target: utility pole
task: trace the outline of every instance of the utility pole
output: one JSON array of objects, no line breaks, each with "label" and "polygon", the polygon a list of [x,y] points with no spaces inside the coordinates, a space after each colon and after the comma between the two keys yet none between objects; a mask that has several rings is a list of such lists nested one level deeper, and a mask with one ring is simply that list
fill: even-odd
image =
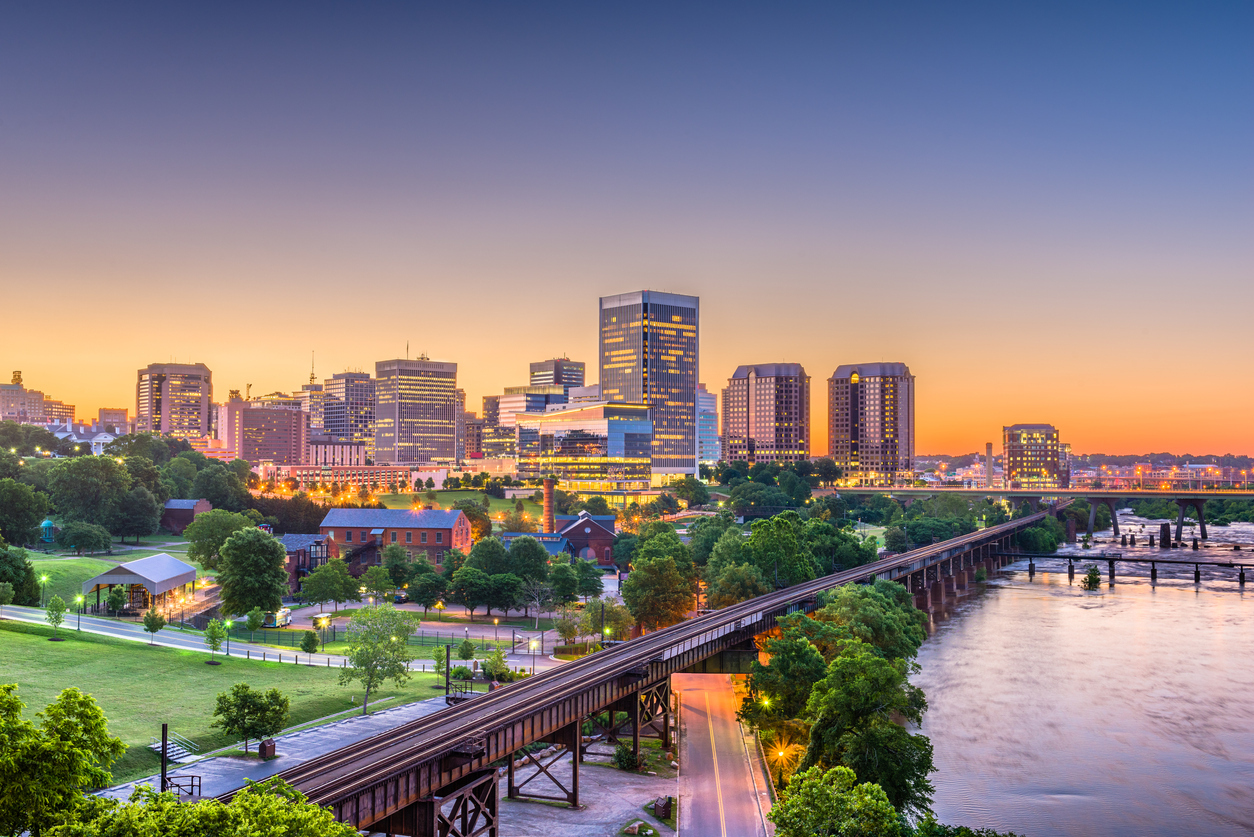
[{"label": "utility pole", "polygon": [[167,775],[168,753],[168,723],[162,723],[162,730],[161,758],[160,781],[160,792],[166,792],[168,785]]}]

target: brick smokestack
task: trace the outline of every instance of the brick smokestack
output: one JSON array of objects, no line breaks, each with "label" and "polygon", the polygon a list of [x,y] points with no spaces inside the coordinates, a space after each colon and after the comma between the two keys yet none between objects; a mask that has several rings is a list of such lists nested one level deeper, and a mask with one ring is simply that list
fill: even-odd
[{"label": "brick smokestack", "polygon": [[985,489],[993,489],[993,461],[992,442],[986,443],[986,472]]},{"label": "brick smokestack", "polygon": [[554,499],[555,480],[551,478],[546,478],[543,482],[543,532],[550,533],[555,532]]}]

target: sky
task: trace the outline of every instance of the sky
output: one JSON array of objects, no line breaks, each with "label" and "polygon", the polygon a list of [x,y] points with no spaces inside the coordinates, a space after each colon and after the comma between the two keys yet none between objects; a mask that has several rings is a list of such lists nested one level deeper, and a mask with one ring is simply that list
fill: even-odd
[{"label": "sky", "polygon": [[406,354],[457,362],[469,404],[527,380],[528,362],[566,353],[595,372],[597,297],[647,288],[701,296],[701,379],[717,391],[740,363],[800,362],[812,378],[813,452],[826,452],[827,379],[840,363],[904,361],[915,375],[918,453],[974,452],[1014,422],[1053,422],[1077,452],[1254,453],[1251,318],[1254,301],[1254,5],[1246,2],[1138,3],[263,3],[10,3],[0,6],[0,373],[21,369],[26,383],[93,416],[99,406],[134,406],[136,369],[157,361],[200,361],[212,368],[216,398],[251,383],[253,394],[300,388],[315,352],[318,378]]}]

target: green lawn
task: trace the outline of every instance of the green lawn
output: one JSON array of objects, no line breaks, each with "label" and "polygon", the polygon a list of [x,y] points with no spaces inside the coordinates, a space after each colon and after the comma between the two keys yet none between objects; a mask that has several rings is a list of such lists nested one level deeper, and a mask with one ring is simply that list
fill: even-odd
[{"label": "green lawn", "polygon": [[[482,491],[472,490],[450,490],[448,491],[436,491],[436,502],[443,508],[449,508],[456,500],[471,499],[482,504],[485,497]],[[425,498],[425,491],[416,495],[410,494],[381,494],[378,499],[389,508],[411,508],[415,500],[422,502]],[[489,510],[493,517],[513,511],[517,500],[511,500],[489,497]],[[528,499],[523,499],[524,511],[534,518],[539,518],[542,514],[542,506]]]},{"label": "green lawn", "polygon": [[[121,738],[131,749],[114,768],[115,783],[146,776],[159,769],[159,759],[146,745],[159,734],[162,721],[170,724],[170,729],[198,744],[203,752],[237,743],[234,739],[211,727],[215,696],[241,681],[257,688],[278,688],[292,700],[289,727],[361,705],[361,685],[338,686],[338,671],[333,669],[223,658],[220,666],[205,665],[205,654],[62,630],[67,642],[50,643],[51,628],[0,620],[0,648],[4,648],[0,682],[16,682],[30,718],[65,688],[75,686],[93,695],[106,714],[111,732]],[[400,696],[380,708],[434,696],[444,685],[434,674],[417,673],[400,690],[389,684],[371,697]]]},{"label": "green lawn", "polygon": [[45,586],[45,596],[59,595],[72,610],[75,597],[81,595],[82,583],[87,580],[115,566],[118,562],[113,560],[93,558],[32,558],[31,562],[37,578],[47,575],[48,581]]}]

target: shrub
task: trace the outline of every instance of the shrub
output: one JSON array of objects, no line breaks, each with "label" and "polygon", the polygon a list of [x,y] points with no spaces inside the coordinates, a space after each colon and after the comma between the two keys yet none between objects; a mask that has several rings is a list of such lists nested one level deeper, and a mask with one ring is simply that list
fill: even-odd
[{"label": "shrub", "polygon": [[1101,583],[1101,575],[1099,569],[1094,565],[1090,565],[1087,569],[1085,576],[1081,581],[1082,588],[1087,591],[1095,591],[1100,589]]},{"label": "shrub", "polygon": [[987,581],[988,574],[985,568],[981,567],[976,569],[975,580],[978,582],[983,582]]},{"label": "shrub", "polygon": [[469,680],[474,678],[474,672],[468,667],[459,665],[453,667],[450,673],[450,678],[454,680]]},{"label": "shrub", "polygon": [[623,770],[638,770],[640,766],[640,760],[630,747],[620,743],[616,746],[614,754],[614,762],[616,767]]}]

